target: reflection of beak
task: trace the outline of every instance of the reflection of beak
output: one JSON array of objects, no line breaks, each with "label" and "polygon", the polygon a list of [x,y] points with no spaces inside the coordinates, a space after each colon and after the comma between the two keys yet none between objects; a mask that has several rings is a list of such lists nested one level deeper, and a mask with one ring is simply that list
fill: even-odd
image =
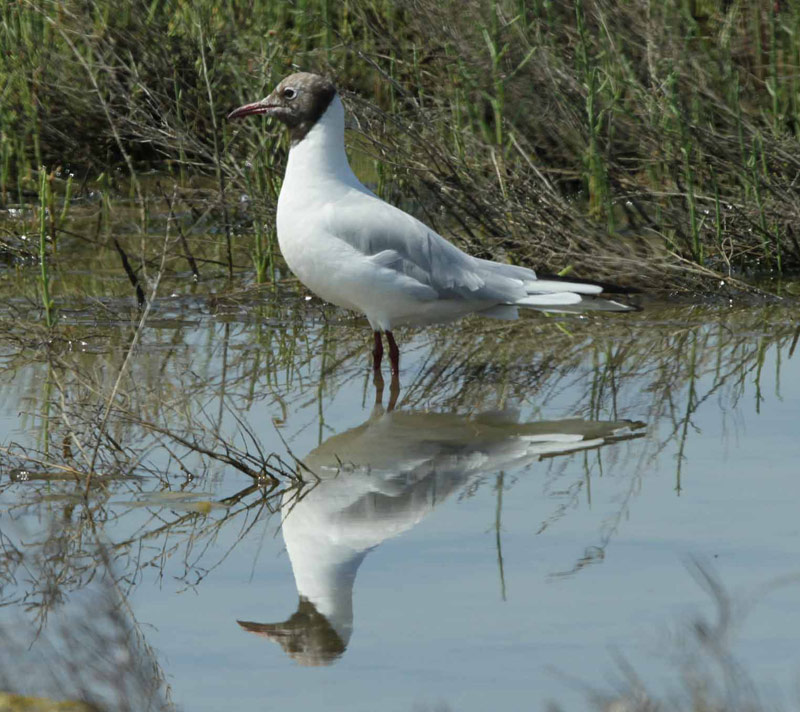
[{"label": "reflection of beak", "polygon": [[269,97],[260,101],[244,105],[237,108],[228,114],[227,119],[230,120],[250,115],[261,114],[269,114],[280,107],[274,104],[269,103]]},{"label": "reflection of beak", "polygon": [[291,658],[300,664],[306,666],[330,665],[337,661],[345,651],[346,643],[331,625],[328,619],[317,611],[315,605],[301,596],[298,605],[298,609],[288,620],[281,623],[261,623],[237,620],[237,622],[244,630],[260,635],[278,643]]}]

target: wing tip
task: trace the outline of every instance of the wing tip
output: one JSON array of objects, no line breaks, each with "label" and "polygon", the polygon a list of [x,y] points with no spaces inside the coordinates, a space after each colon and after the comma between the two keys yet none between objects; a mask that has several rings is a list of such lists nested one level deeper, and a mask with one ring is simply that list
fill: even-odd
[{"label": "wing tip", "polygon": [[569,276],[564,276],[544,274],[540,275],[536,274],[538,280],[560,283],[569,283],[577,285],[583,285],[599,287],[601,293],[614,294],[640,294],[643,290],[636,287],[619,285],[614,283],[602,281]]}]

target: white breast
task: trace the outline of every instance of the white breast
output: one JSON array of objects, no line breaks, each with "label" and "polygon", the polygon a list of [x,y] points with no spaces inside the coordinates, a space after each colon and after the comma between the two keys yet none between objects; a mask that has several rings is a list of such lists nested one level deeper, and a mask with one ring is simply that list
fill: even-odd
[{"label": "white breast", "polygon": [[372,194],[357,179],[349,166],[344,147],[344,109],[338,94],[304,139],[291,147],[286,171],[278,202],[277,215],[277,230],[280,249],[288,266],[301,282],[323,299],[347,308],[358,309],[342,273],[356,256],[353,250],[328,233],[325,227],[325,215],[341,201],[347,201],[350,194]]}]

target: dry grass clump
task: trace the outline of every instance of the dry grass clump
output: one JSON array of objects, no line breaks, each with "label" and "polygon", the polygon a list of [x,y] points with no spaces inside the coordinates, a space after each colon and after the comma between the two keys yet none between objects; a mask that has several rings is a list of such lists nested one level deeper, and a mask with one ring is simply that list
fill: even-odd
[{"label": "dry grass clump", "polygon": [[[128,712],[143,710],[162,712],[176,709],[170,699],[170,689],[155,653],[146,641],[141,627],[134,617],[124,591],[124,581],[116,581],[106,567],[108,560],[106,552],[95,554],[97,560],[94,580],[88,589],[67,604],[53,605],[51,625],[33,626],[21,616],[16,622],[4,620],[0,627],[0,708],[7,712],[99,712],[103,711]],[[25,562],[26,574],[46,576],[46,572],[39,572],[40,558],[28,552]],[[68,582],[58,581],[54,585],[67,586]]]}]

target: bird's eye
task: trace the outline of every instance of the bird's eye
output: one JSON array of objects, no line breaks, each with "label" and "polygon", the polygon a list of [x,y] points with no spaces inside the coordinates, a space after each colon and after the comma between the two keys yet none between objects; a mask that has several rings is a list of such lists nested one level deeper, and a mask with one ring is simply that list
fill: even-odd
[{"label": "bird's eye", "polygon": [[283,96],[288,100],[292,100],[296,97],[297,93],[295,89],[290,87],[288,87],[283,90]]}]

